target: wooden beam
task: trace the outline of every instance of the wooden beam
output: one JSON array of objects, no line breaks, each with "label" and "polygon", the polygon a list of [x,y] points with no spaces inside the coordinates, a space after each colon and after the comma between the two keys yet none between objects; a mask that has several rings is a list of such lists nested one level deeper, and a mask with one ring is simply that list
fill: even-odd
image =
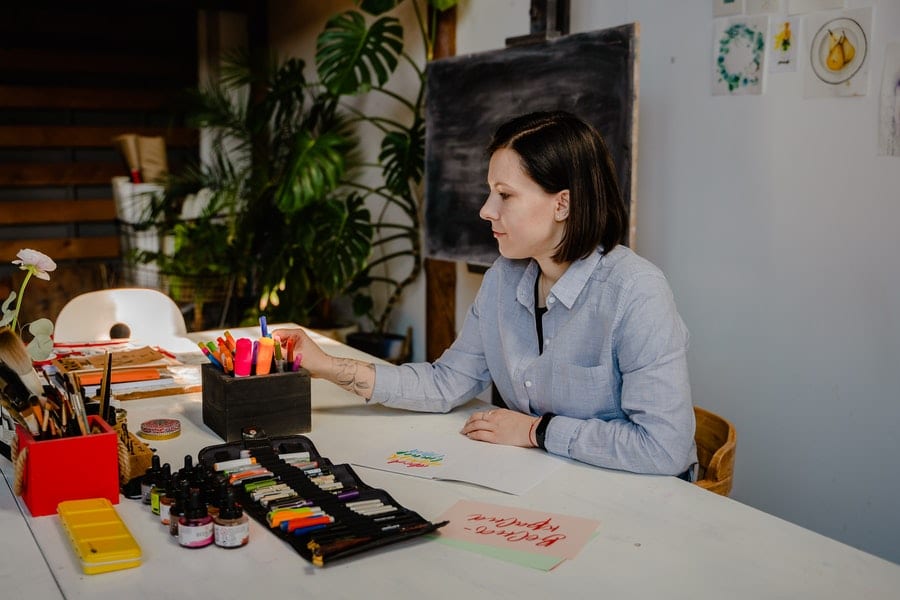
[{"label": "wooden beam", "polygon": [[111,163],[85,162],[82,163],[0,163],[0,186],[37,187],[46,187],[85,185],[110,185],[112,177],[127,174],[122,163]]},{"label": "wooden beam", "polygon": [[[426,278],[426,360],[434,361],[451,345],[456,336],[455,318],[456,306],[455,298],[456,292],[456,266],[455,262],[432,259],[425,259],[424,266]],[[444,11],[438,11],[435,20],[428,20],[436,23],[435,40],[433,58],[442,58],[456,55],[456,25],[457,19],[456,6]]]},{"label": "wooden beam", "polygon": [[114,221],[117,217],[116,205],[112,198],[105,199],[47,200],[0,201],[0,226],[10,226],[63,223]]},{"label": "wooden beam", "polygon": [[23,248],[32,248],[38,250],[51,257],[56,261],[95,258],[111,259],[120,257],[120,242],[118,236],[98,237],[27,239],[11,240],[0,240],[0,256],[15,256],[17,252]]},{"label": "wooden beam", "polygon": [[133,76],[136,81],[141,77],[156,80],[163,79],[178,82],[191,82],[197,80],[194,62],[187,60],[174,60],[170,57],[116,53],[97,53],[89,54],[82,52],[60,51],[29,48],[0,48],[0,70],[5,73],[43,73],[53,75],[61,73],[95,74],[108,75],[122,74]]},{"label": "wooden beam", "polygon": [[0,126],[0,147],[57,148],[113,147],[113,138],[124,133],[132,133],[144,136],[163,136],[167,146],[180,147],[191,147],[199,144],[199,136],[197,130],[189,128],[170,128],[123,126],[47,126],[15,125],[13,126]]},{"label": "wooden beam", "polygon": [[148,89],[84,88],[0,85],[0,108],[47,108],[70,109],[157,110],[171,110],[178,93],[170,90]]}]

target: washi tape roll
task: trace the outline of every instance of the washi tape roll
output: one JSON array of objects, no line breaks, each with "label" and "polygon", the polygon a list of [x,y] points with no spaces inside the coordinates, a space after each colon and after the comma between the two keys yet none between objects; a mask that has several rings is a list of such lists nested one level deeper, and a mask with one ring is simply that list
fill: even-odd
[{"label": "washi tape roll", "polygon": [[162,440],[174,438],[180,435],[181,429],[180,421],[176,419],[153,419],[141,423],[140,430],[140,435],[146,439],[157,440]]}]

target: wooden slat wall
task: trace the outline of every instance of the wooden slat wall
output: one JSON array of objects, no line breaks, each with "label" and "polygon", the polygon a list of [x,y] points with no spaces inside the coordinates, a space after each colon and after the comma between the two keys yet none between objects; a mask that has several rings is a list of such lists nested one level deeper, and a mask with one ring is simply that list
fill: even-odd
[{"label": "wooden slat wall", "polygon": [[31,0],[5,7],[0,22],[0,262],[0,301],[20,285],[23,274],[9,263],[22,247],[42,250],[60,264],[49,285],[40,284],[41,293],[50,295],[39,303],[28,297],[21,320],[45,316],[53,319],[69,296],[116,283],[121,261],[118,229],[110,179],[128,173],[123,160],[111,140],[124,132],[165,138],[170,168],[197,157],[198,133],[185,127],[176,102],[185,89],[197,86],[197,3],[178,0],[149,0],[139,3],[103,1]]}]

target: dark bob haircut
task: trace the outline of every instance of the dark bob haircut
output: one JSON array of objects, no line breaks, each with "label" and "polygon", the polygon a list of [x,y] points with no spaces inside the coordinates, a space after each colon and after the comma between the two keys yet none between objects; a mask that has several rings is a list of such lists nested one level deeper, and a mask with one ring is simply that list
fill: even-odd
[{"label": "dark bob haircut", "polygon": [[553,258],[556,262],[570,262],[589,256],[599,245],[605,254],[626,240],[628,220],[624,203],[620,193],[613,162],[600,134],[594,127],[566,111],[536,112],[514,118],[499,127],[487,149],[488,156],[500,149],[509,149],[518,153],[524,172],[546,192],[552,194],[569,189],[569,214],[561,241]]}]

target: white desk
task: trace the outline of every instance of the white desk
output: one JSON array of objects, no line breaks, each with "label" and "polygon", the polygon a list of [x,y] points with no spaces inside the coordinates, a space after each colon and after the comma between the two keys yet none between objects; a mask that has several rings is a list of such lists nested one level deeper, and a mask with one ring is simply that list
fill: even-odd
[{"label": "white desk", "polygon": [[[143,598],[289,598],[515,598],[716,598],[897,598],[900,594],[900,567],[726,498],[705,491],[676,478],[632,475],[570,462],[524,496],[514,496],[466,484],[428,480],[360,467],[354,469],[367,484],[385,489],[400,503],[433,521],[459,499],[473,499],[601,520],[599,533],[576,558],[546,573],[471,553],[422,538],[343,560],[320,569],[312,566],[281,541],[251,519],[251,544],[237,550],[181,548],[144,504],[123,498],[117,508],[144,551],[144,564],[135,569],[90,576],[82,574],[56,516],[16,519],[17,508],[0,497],[0,521],[3,525],[0,598],[43,598],[59,595],[51,575],[66,598],[106,599]],[[387,436],[411,430],[426,432],[457,431],[476,402],[446,415],[417,414],[364,405],[360,399],[323,381],[312,381],[312,432],[307,434],[322,454],[336,463],[342,462],[342,451],[373,436]],[[177,417],[184,428],[180,438],[154,443],[163,461],[180,467],[185,453],[195,457],[202,447],[223,442],[202,424],[200,394],[124,402],[133,428],[147,418]],[[38,568],[26,522],[51,569]],[[7,583],[27,569],[28,586],[9,589]],[[350,348],[333,344],[328,350],[346,356],[365,356]],[[0,462],[5,475],[12,478],[9,462]]]}]

